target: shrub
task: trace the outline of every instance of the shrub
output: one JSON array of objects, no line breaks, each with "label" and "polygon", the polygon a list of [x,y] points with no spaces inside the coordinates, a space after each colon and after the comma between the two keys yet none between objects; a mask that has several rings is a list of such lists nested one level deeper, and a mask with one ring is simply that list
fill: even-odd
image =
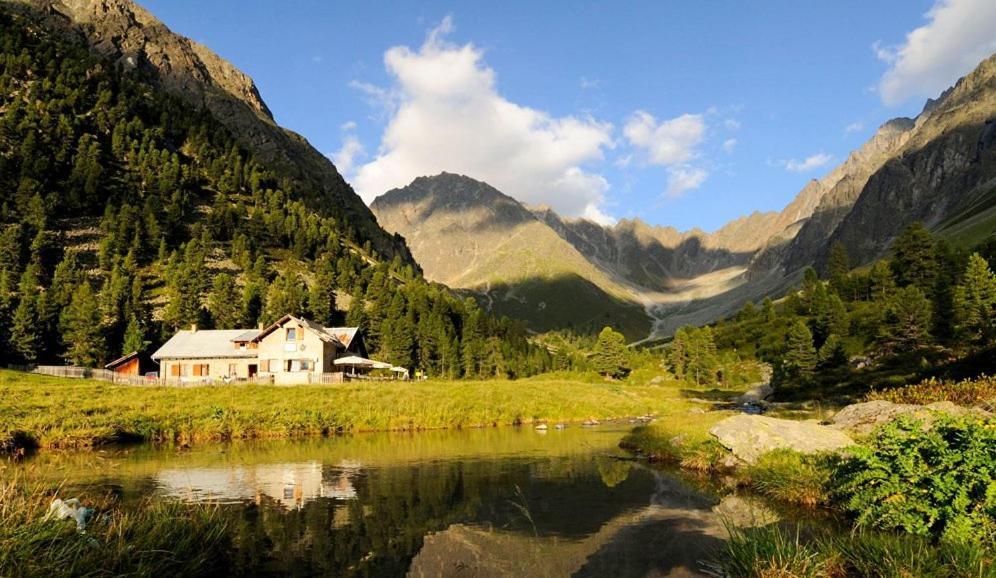
[{"label": "shrub", "polygon": [[985,405],[996,401],[996,377],[982,376],[975,379],[970,379],[954,382],[939,380],[935,378],[924,380],[917,384],[904,387],[872,392],[866,396],[866,400],[883,400],[899,403],[926,404],[947,401],[966,406]]},{"label": "shrub", "polygon": [[891,530],[901,530],[917,535],[939,537],[946,541],[961,543],[978,540],[992,545],[996,536],[996,422],[951,417],[939,419],[928,432],[919,420],[903,417],[882,427],[866,447],[856,447],[836,471],[834,494],[844,509],[855,516],[859,525]]}]

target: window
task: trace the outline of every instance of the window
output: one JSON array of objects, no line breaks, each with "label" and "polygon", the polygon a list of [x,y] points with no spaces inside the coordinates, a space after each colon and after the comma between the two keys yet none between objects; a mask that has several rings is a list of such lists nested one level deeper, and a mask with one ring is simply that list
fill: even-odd
[{"label": "window", "polygon": [[313,367],[313,363],[311,360],[303,359],[284,360],[284,371],[291,372],[310,371]]},{"label": "window", "polygon": [[296,341],[297,334],[296,329],[297,328],[287,328],[286,331],[286,341]]},{"label": "window", "polygon": [[170,364],[170,375],[174,377],[179,377],[181,374],[181,365],[177,363],[172,363],[174,364]]},{"label": "window", "polygon": [[208,376],[210,372],[209,369],[209,364],[193,364],[193,376]]},{"label": "window", "polygon": [[181,376],[189,376],[190,374],[190,365],[188,364],[182,364],[181,367]]},{"label": "window", "polygon": [[238,372],[237,371],[237,364],[233,363],[230,363],[228,367],[228,376],[232,377],[236,377]]},{"label": "window", "polygon": [[270,365],[271,361],[267,359],[263,359],[259,361],[259,370],[262,372],[271,372]]}]

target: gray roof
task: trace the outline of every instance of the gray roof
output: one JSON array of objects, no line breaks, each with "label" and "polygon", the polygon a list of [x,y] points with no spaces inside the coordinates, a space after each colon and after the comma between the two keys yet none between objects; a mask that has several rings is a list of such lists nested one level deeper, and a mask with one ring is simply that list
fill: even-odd
[{"label": "gray roof", "polygon": [[260,334],[261,330],[248,330],[240,335],[232,339],[231,341],[238,342],[248,342],[254,339]]},{"label": "gray roof", "polygon": [[257,351],[253,349],[241,349],[235,348],[233,341],[253,330],[241,329],[229,329],[227,330],[200,330],[194,331],[186,330],[180,331],[174,335],[160,348],[151,355],[152,359],[175,358],[257,358]]}]

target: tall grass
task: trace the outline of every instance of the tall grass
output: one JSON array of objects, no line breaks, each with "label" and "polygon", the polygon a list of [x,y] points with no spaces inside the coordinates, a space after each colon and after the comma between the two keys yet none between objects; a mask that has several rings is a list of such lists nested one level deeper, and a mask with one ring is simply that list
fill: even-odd
[{"label": "tall grass", "polygon": [[991,578],[996,576],[996,563],[992,552],[976,545],[959,545],[932,542],[916,536],[868,532],[841,532],[826,528],[808,529],[768,526],[759,528],[734,528],[730,530],[730,539],[717,551],[715,563],[730,578],[773,578],[777,577],[822,578]]},{"label": "tall grass", "polygon": [[546,421],[578,421],[590,418],[611,419],[655,413],[683,403],[672,388],[609,383],[595,384],[563,379],[517,381],[395,382],[353,383],[330,386],[216,386],[181,388],[120,386],[96,381],[61,379],[0,370],[0,449],[34,444],[46,448],[78,448],[120,441],[137,440],[186,443],[207,440],[296,437],[325,435],[343,431],[392,431],[449,428],[484,427]]},{"label": "tall grass", "polygon": [[20,473],[8,472],[0,465],[0,576],[84,576],[107,575],[164,576],[216,576],[224,567],[229,546],[225,523],[216,507],[204,505],[188,505],[148,500],[124,509],[114,498],[106,495],[80,495],[86,505],[96,508],[96,514],[83,533],[78,532],[74,521],[46,518],[49,505],[59,492],[59,488],[31,483]]}]

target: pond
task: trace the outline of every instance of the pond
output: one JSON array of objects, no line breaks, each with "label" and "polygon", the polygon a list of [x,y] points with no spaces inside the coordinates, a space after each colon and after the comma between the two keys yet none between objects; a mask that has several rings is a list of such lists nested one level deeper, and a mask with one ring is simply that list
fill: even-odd
[{"label": "pond", "polygon": [[443,576],[699,576],[700,564],[725,537],[722,501],[711,490],[674,472],[654,469],[628,459],[616,446],[631,426],[620,424],[586,428],[575,426],[543,432],[528,428],[365,434],[298,441],[267,441],[200,445],[187,449],[144,446],[84,453],[42,453],[25,462],[33,474],[68,480],[63,496],[84,487],[112,492],[126,502],[151,495],[168,500],[219,502],[237,538],[236,559],[245,573],[281,575]]}]

